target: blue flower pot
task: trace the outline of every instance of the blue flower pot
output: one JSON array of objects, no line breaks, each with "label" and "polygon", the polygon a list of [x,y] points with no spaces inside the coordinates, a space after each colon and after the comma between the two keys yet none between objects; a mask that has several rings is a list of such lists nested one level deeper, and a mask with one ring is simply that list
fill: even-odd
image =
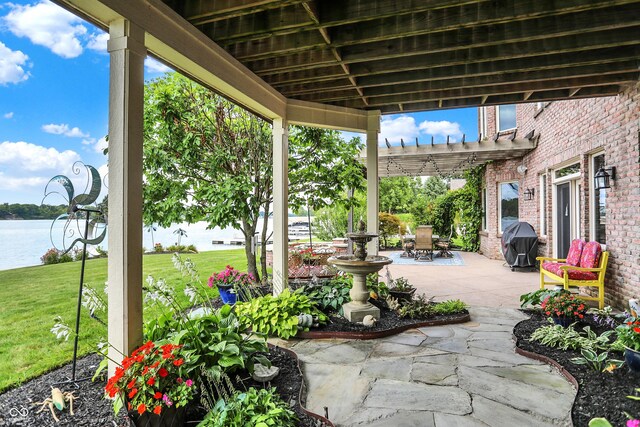
[{"label": "blue flower pot", "polygon": [[561,316],[553,316],[552,318],[555,324],[560,325],[565,328],[575,322],[575,319],[571,317]]},{"label": "blue flower pot", "polygon": [[625,358],[625,362],[632,372],[640,372],[640,352],[634,350],[627,347],[624,353]]},{"label": "blue flower pot", "polygon": [[237,295],[235,292],[233,287],[231,286],[226,287],[218,286],[219,293],[222,300],[225,304],[233,305],[236,303],[237,299]]}]

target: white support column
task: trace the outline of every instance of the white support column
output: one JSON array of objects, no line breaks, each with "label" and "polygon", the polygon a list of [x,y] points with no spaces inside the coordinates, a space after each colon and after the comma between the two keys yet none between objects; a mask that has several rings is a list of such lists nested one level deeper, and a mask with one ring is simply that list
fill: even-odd
[{"label": "white support column", "polygon": [[[366,147],[367,185],[367,232],[372,233],[379,234],[379,219],[378,214],[379,210],[378,153],[378,134],[380,130],[380,111],[369,111],[367,120]],[[367,251],[369,255],[378,255],[378,237],[368,243]]]},{"label": "white support column", "polygon": [[273,140],[273,225],[274,229],[273,248],[273,289],[274,295],[278,295],[287,287],[288,273],[288,121],[284,118],[277,118],[273,120],[273,128],[272,132]]},{"label": "white support column", "polygon": [[[122,360],[121,352],[127,355],[142,342],[142,166],[144,80],[144,61],[146,54],[144,43],[145,34],[142,29],[129,21],[121,19],[111,23],[108,50],[110,54],[109,145],[108,169],[109,175],[108,247],[109,251],[108,266],[108,341],[115,349],[109,348],[110,359]],[[111,361],[109,370],[112,374],[116,366]]]}]

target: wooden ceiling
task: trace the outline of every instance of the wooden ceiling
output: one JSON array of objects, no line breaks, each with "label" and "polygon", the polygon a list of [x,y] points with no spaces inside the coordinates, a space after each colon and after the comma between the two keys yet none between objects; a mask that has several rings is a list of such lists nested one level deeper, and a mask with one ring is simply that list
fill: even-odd
[{"label": "wooden ceiling", "polygon": [[169,6],[286,97],[360,109],[379,109],[384,114],[472,106],[604,96],[619,93],[621,85],[638,82],[640,59],[640,0],[495,0],[491,1],[449,0],[162,0]]}]

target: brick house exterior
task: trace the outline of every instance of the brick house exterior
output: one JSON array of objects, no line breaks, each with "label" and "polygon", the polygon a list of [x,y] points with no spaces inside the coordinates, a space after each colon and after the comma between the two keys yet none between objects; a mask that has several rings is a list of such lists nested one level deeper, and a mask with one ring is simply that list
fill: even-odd
[{"label": "brick house exterior", "polygon": [[[486,209],[485,228],[481,233],[481,252],[490,258],[501,259],[500,246],[500,222],[501,190],[506,192],[517,184],[518,220],[530,223],[539,235],[539,255],[544,256],[563,256],[559,241],[577,237],[589,240],[604,240],[610,255],[606,279],[605,299],[607,304],[622,307],[628,298],[640,296],[640,84],[628,88],[618,96],[546,103],[519,104],[515,106],[517,136],[522,136],[533,130],[538,137],[537,148],[520,159],[490,162],[486,167],[484,196]],[[606,191],[605,220],[600,222],[596,219],[594,175],[602,160],[606,166],[615,166],[616,179]],[[490,137],[497,132],[496,116],[498,107],[484,107],[479,113],[479,128]],[[559,218],[563,215],[570,218],[569,232],[561,240]],[[532,200],[524,200],[524,191],[535,191]],[[559,200],[566,200],[564,211],[558,212]],[[514,130],[501,132],[500,138],[508,137]],[[599,228],[595,230],[598,223],[605,224]]]}]

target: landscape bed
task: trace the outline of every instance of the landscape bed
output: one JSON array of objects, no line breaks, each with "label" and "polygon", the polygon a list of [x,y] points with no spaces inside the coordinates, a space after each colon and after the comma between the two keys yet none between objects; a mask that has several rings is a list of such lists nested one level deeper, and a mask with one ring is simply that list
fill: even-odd
[{"label": "landscape bed", "polygon": [[[610,373],[598,373],[587,366],[574,364],[569,360],[581,356],[580,351],[568,350],[546,346],[529,339],[530,335],[539,327],[547,325],[547,318],[538,313],[529,313],[531,318],[520,322],[515,327],[513,332],[516,340],[516,351],[526,356],[538,359],[561,368],[560,370],[573,384],[578,386],[577,395],[572,408],[572,420],[575,427],[587,427],[592,418],[600,417],[607,418],[614,427],[625,426],[628,419],[625,412],[632,416],[640,415],[640,402],[629,399],[627,396],[636,394],[635,389],[640,386],[640,375],[632,372],[624,365]],[[578,331],[580,327],[589,326],[597,333],[601,333],[609,329],[594,323],[589,315],[579,323]],[[612,358],[623,359],[623,354],[611,353]]]}]

